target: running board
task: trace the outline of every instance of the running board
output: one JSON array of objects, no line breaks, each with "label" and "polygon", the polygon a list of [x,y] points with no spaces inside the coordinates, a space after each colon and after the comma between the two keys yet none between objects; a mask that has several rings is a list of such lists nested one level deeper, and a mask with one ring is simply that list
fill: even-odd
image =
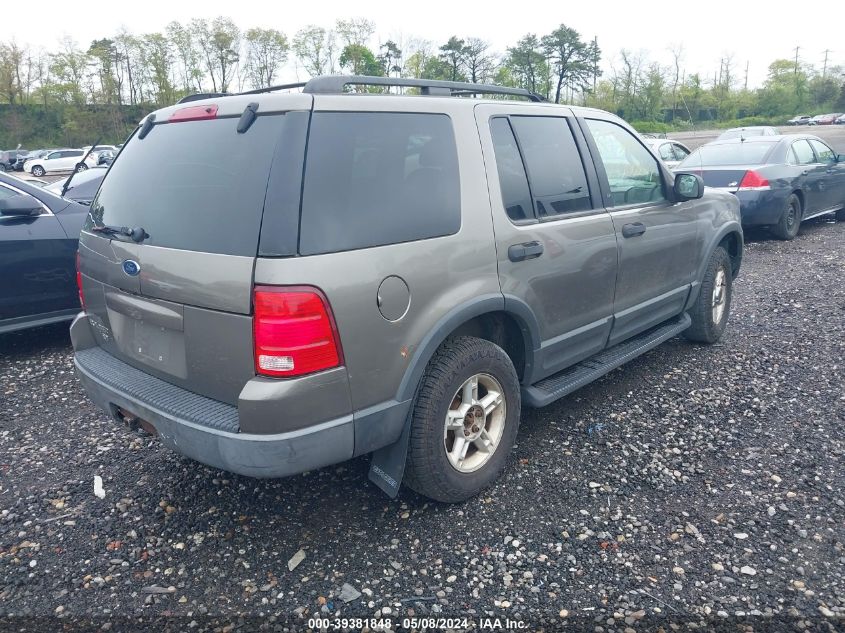
[{"label": "running board", "polygon": [[533,407],[542,407],[583,387],[627,362],[665,342],[691,326],[691,318],[685,313],[680,316],[672,319],[645,332],[605,350],[590,358],[523,389],[522,396],[524,404]]}]

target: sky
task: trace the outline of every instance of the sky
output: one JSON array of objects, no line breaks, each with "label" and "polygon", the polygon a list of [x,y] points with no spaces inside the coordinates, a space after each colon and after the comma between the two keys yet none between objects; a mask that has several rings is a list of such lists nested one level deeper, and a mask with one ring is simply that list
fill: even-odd
[{"label": "sky", "polygon": [[[787,16],[774,5],[755,3],[756,10],[741,11],[741,3],[712,0],[708,3],[626,2],[616,0],[565,2],[526,0],[513,3],[470,3],[457,0],[388,1],[382,0],[282,2],[267,0],[244,4],[220,0],[144,0],[138,1],[110,0],[82,3],[52,0],[41,0],[31,9],[19,1],[5,6],[0,24],[0,41],[15,40],[19,43],[54,50],[67,35],[86,48],[92,40],[112,35],[123,27],[136,34],[161,31],[173,19],[184,23],[195,17],[213,18],[219,15],[229,16],[243,29],[256,26],[279,29],[290,36],[309,23],[331,28],[336,18],[364,17],[376,23],[373,47],[388,39],[400,41],[418,37],[438,45],[453,35],[483,38],[499,53],[527,33],[546,34],[562,23],[579,31],[584,39],[598,38],[604,71],[607,75],[621,50],[644,51],[650,60],[669,66],[672,62],[670,47],[683,44],[683,65],[688,75],[697,71],[711,80],[723,57],[733,56],[733,71],[742,83],[748,63],[749,87],[757,87],[765,80],[768,63],[778,58],[793,58],[799,45],[799,60],[821,67],[826,49],[830,49],[828,64],[845,66],[845,43],[841,15],[827,20],[809,16]],[[283,81],[299,79],[291,62],[278,79]]]}]

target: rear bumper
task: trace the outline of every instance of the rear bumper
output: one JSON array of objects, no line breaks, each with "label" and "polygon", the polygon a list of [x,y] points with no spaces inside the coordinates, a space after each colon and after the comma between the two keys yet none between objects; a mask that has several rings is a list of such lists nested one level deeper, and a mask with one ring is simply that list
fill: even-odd
[{"label": "rear bumper", "polygon": [[743,226],[754,226],[775,224],[779,221],[786,203],[785,194],[774,190],[767,191],[739,191],[734,193],[740,202],[741,210],[741,221]]},{"label": "rear bumper", "polygon": [[[237,416],[237,408],[202,397],[148,375],[137,376],[140,372],[96,347],[78,346],[88,329],[86,317],[79,315],[71,328],[76,353],[74,361],[78,375],[90,398],[113,417],[117,418],[117,408],[122,408],[152,425],[165,445],[186,456],[213,467],[250,477],[271,478],[287,476],[345,461],[353,456],[355,446],[355,427],[352,414],[301,429],[277,434],[253,434],[228,431],[225,421],[231,416]],[[109,358],[107,364],[99,362],[101,353]],[[206,418],[209,423],[199,423]]]}]

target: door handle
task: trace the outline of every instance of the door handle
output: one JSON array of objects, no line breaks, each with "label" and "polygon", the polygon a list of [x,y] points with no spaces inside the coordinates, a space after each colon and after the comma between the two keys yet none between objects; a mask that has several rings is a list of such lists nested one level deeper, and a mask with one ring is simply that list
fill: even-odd
[{"label": "door handle", "polygon": [[511,245],[508,249],[508,257],[510,261],[515,262],[523,261],[539,257],[544,251],[543,245],[537,241]]},{"label": "door handle", "polygon": [[622,233],[623,237],[628,238],[637,236],[641,235],[645,233],[647,228],[645,224],[638,222],[634,223],[626,224],[622,227]]}]

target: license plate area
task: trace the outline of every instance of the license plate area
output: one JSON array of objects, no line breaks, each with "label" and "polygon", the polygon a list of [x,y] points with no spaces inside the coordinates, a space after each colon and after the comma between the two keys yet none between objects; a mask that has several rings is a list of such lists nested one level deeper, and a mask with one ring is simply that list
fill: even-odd
[{"label": "license plate area", "polygon": [[187,367],[183,332],[174,330],[158,324],[150,323],[143,319],[138,319],[109,309],[109,318],[116,343],[120,351],[128,357],[160,372],[182,379],[187,378]]}]

